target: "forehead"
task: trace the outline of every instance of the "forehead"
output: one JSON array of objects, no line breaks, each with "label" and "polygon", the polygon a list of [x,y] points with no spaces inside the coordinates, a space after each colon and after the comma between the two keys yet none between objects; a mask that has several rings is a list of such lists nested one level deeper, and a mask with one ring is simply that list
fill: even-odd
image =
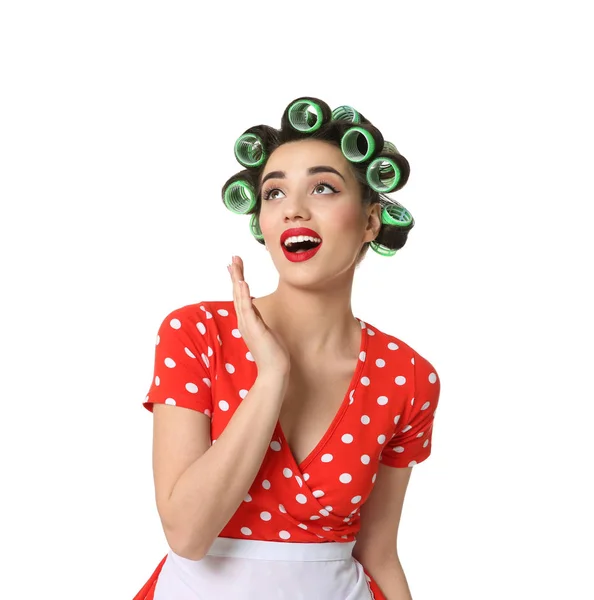
[{"label": "forehead", "polygon": [[268,160],[264,171],[264,175],[270,171],[277,170],[289,171],[292,170],[303,170],[315,165],[324,164],[330,165],[335,167],[343,172],[348,169],[348,162],[339,147],[331,143],[319,140],[300,140],[283,144],[273,151]]}]

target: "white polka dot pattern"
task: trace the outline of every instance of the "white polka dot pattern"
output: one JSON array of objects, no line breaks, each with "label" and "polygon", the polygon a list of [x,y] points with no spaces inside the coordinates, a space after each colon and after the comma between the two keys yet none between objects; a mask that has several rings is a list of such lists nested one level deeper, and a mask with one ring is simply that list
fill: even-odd
[{"label": "white polka dot pattern", "polygon": [[[360,525],[360,509],[371,492],[380,471],[378,466],[412,467],[427,459],[431,451],[432,426],[440,389],[439,377],[431,364],[404,342],[360,320],[361,342],[355,371],[332,424],[306,459],[298,465],[277,423],[258,474],[236,512],[219,535],[225,537],[278,541],[307,542],[354,540]],[[197,410],[210,418],[211,438],[214,444],[251,388],[257,376],[257,366],[239,331],[233,301],[218,301],[188,305],[173,311],[162,322],[156,337],[154,373],[149,391],[142,403],[150,411],[155,402]]]},{"label": "white polka dot pattern", "polygon": [[210,418],[213,413],[213,406],[211,390],[211,374],[207,354],[212,343],[204,323],[205,315],[197,310],[198,305],[190,305],[173,311],[164,319],[159,328],[155,347],[154,380],[143,404],[150,412],[154,403],[160,403],[197,410]]}]

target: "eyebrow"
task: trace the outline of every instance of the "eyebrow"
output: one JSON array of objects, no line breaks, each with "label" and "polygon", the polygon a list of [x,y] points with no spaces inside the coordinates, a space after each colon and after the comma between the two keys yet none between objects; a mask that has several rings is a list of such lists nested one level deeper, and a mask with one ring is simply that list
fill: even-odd
[{"label": "eyebrow", "polygon": [[[318,173],[328,172],[336,174],[340,176],[346,184],[345,179],[342,174],[331,166],[323,165],[318,166],[310,167],[307,172],[309,176]],[[261,186],[269,179],[273,178],[282,179],[286,178],[286,175],[284,171],[272,171],[265,176],[262,181]]]}]

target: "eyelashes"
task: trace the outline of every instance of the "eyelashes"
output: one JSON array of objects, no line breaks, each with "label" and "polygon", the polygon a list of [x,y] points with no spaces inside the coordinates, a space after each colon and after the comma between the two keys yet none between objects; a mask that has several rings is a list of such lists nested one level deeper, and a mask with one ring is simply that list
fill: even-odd
[{"label": "eyelashes", "polygon": [[[332,185],[325,181],[321,180],[315,184],[312,191],[314,191],[318,188],[322,186],[331,189],[333,193],[337,193],[340,191]],[[262,191],[262,199],[267,200],[271,199],[272,192],[279,191],[283,192],[277,187],[270,187],[266,188]],[[320,194],[323,195],[328,195],[326,194]],[[273,199],[277,198],[272,198]]]}]

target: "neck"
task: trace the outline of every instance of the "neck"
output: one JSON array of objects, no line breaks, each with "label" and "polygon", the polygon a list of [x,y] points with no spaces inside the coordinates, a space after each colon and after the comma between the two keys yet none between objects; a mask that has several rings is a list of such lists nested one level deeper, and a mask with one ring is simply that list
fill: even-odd
[{"label": "neck", "polygon": [[360,325],[352,313],[351,304],[352,276],[341,284],[334,283],[330,286],[326,283],[323,289],[308,289],[304,287],[296,287],[284,282],[280,281],[275,292],[261,298],[257,298],[253,301],[267,325],[282,338],[291,353],[297,356],[309,356],[335,354],[352,354],[353,338],[360,330]]}]

